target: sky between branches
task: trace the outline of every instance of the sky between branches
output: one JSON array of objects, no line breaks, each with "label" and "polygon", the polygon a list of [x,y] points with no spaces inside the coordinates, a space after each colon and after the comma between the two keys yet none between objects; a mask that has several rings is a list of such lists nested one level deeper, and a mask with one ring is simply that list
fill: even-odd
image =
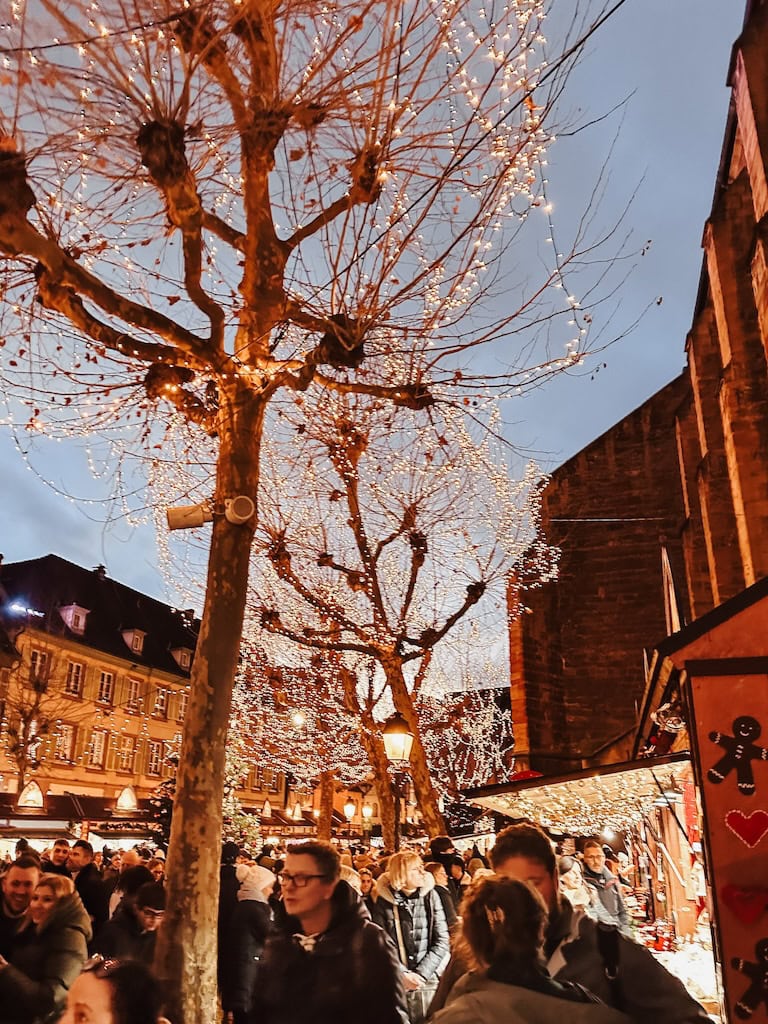
[{"label": "sky between branches", "polygon": [[[636,186],[640,186],[625,223],[634,231],[634,249],[652,241],[622,293],[616,328],[631,321],[645,307],[648,311],[635,331],[592,364],[504,407],[507,438],[550,469],[561,463],[673,378],[684,365],[684,342],[691,320],[701,262],[700,238],[712,197],[729,96],[725,83],[731,44],[740,30],[744,4],[723,5],[714,0],[629,0],[608,26],[594,38],[585,59],[570,80],[564,107],[583,123],[598,118],[629,96],[621,111],[573,139],[562,139],[550,150],[550,195],[560,222],[583,211],[592,183],[619,131],[611,159],[608,191],[600,216],[605,226],[616,220]],[[152,526],[133,530],[123,522],[104,525],[105,511],[100,505],[84,505],[56,493],[28,470],[6,431],[0,432],[0,465],[4,480],[0,519],[0,550],[10,562],[54,551],[84,566],[105,563],[111,576],[139,589],[173,601],[158,573]],[[89,476],[81,447],[58,445],[40,449],[33,462],[40,475],[76,498],[99,495]]]}]

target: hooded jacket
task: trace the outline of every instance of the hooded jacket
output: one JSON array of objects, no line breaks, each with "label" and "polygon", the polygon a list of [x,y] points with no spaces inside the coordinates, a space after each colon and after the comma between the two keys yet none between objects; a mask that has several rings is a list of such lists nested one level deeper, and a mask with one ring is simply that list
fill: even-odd
[{"label": "hooded jacket", "polygon": [[18,934],[9,965],[0,971],[0,1024],[38,1024],[56,1017],[66,1002],[67,992],[87,958],[87,946],[92,934],[89,916],[77,892],[60,899],[39,931],[31,925]]},{"label": "hooded jacket", "polygon": [[[680,980],[674,976],[643,946],[618,932],[618,978],[623,998],[623,1012],[636,1024],[706,1024],[709,1018],[702,1007],[691,997]],[[575,982],[582,985],[609,1005],[613,1005],[614,995],[606,975],[605,964],[597,944],[597,923],[583,912],[574,910],[566,900],[560,900],[557,913],[551,915],[545,943],[548,971],[556,980]],[[468,968],[455,953],[450,965],[443,975],[430,1009],[432,1014],[447,1004],[452,988]]]},{"label": "hooded jacket", "polygon": [[447,1006],[432,1018],[433,1024],[486,1024],[490,1021],[502,1021],[506,1024],[561,1024],[564,1020],[571,1024],[629,1024],[629,1018],[611,1007],[592,1002],[574,1002],[547,992],[493,980],[483,973],[466,974],[456,985],[449,996]]},{"label": "hooded jacket", "polygon": [[329,928],[317,937],[312,950],[304,949],[295,936],[302,933],[299,920],[284,913],[267,942],[260,970],[254,1020],[262,1024],[364,1024],[408,1024],[404,990],[395,951],[384,932],[372,923],[362,902],[347,883],[339,880],[332,896],[332,918]]},{"label": "hooded jacket", "polygon": [[449,938],[447,922],[440,898],[436,892],[433,875],[426,874],[420,888],[411,896],[392,888],[388,874],[383,873],[377,881],[377,896],[373,911],[373,920],[387,932],[395,947],[400,950],[394,913],[398,913],[408,964],[401,962],[404,970],[414,971],[426,980],[434,978],[446,964],[449,956]]}]

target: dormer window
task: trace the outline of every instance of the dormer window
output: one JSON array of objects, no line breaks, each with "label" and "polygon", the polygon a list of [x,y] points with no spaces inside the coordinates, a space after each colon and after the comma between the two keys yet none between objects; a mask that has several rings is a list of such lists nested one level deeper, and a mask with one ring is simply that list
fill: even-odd
[{"label": "dormer window", "polygon": [[187,671],[190,669],[192,658],[192,650],[185,647],[179,647],[175,648],[172,648],[170,652],[176,662],[182,670]]},{"label": "dormer window", "polygon": [[122,631],[122,637],[133,654],[142,654],[144,641],[147,634],[140,630],[132,629]]},{"label": "dormer window", "polygon": [[59,614],[69,629],[77,635],[83,635],[85,631],[87,615],[90,611],[76,604],[70,604],[59,609]]}]

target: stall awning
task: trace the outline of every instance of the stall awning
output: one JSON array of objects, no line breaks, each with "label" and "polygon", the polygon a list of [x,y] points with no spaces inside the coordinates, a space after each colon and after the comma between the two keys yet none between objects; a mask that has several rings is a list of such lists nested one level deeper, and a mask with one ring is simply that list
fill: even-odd
[{"label": "stall awning", "polygon": [[689,769],[690,755],[686,752],[662,758],[633,761],[595,767],[572,773],[539,777],[465,790],[462,794],[469,803],[514,818],[534,821],[551,831],[568,835],[592,835],[607,827],[619,832],[640,822],[651,810],[655,801],[665,800],[664,793],[676,788]]}]

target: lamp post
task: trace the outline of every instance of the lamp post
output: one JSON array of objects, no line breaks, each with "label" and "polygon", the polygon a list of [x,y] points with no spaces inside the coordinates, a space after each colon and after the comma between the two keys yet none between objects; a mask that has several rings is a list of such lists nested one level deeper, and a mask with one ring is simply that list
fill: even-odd
[{"label": "lamp post", "polygon": [[348,845],[351,845],[352,825],[352,821],[354,817],[356,809],[356,802],[349,797],[343,806],[344,815],[347,821],[348,829]]},{"label": "lamp post", "polygon": [[361,813],[363,821],[363,826],[364,838],[366,845],[370,847],[371,833],[371,821],[373,814],[373,805],[364,802],[361,808]]},{"label": "lamp post", "polygon": [[400,849],[400,824],[401,800],[404,794],[403,786],[410,766],[410,755],[414,737],[402,715],[396,712],[385,722],[382,731],[382,738],[387,759],[393,771],[393,789],[395,801],[395,822],[394,839],[395,853]]}]

